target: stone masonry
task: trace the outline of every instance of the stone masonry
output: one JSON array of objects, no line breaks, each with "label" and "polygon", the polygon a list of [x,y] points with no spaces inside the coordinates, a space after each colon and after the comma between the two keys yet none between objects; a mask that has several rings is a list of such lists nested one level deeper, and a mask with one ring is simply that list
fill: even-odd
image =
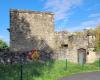
[{"label": "stone masonry", "polygon": [[[13,9],[11,10],[10,11],[10,50],[13,51],[29,51],[33,49],[41,50],[46,52],[53,51],[54,55],[52,57],[55,59],[68,59],[69,61],[77,63],[79,61],[78,50],[84,50],[86,55],[86,63],[91,63],[95,61],[96,59],[96,55],[94,51],[94,43],[95,39],[94,35],[85,36],[85,31],[83,36],[79,36],[74,33],[66,32],[55,32],[54,29],[54,14],[49,12],[30,11],[26,10],[19,10]],[[91,44],[91,47],[89,47],[89,44]],[[87,54],[88,53],[90,54]]]},{"label": "stone masonry", "polygon": [[40,12],[32,11],[15,10],[11,10],[10,13],[10,43],[11,51],[28,51],[33,49],[37,49],[39,50],[41,49],[45,46],[49,46],[50,48],[54,48],[54,40],[53,42],[54,34],[54,23],[53,14],[51,13]]}]

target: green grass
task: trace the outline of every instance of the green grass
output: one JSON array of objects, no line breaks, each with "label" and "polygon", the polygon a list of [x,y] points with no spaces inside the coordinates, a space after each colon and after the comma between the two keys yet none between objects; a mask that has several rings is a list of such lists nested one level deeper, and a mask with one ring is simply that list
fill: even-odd
[{"label": "green grass", "polygon": [[92,64],[98,66],[99,68],[100,64],[100,59],[97,60]]},{"label": "green grass", "polygon": [[[25,64],[23,66],[23,77],[24,79],[22,80],[57,80],[59,78],[66,76],[71,76],[73,74],[84,72],[92,71],[96,71],[99,70],[99,67],[94,64],[98,64],[98,62],[96,62],[92,64],[87,64],[83,66],[77,64],[71,63],[68,62],[67,67],[66,69],[66,61],[49,61],[44,63],[37,62]],[[20,64],[14,64],[12,65],[0,65],[0,80],[20,80]]]}]

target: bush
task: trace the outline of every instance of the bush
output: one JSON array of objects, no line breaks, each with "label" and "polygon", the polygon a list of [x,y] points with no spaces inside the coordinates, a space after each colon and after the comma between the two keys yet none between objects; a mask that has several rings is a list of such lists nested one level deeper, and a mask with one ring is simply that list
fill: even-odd
[{"label": "bush", "polygon": [[8,47],[7,43],[2,40],[0,40],[0,49],[4,49],[8,48]]},{"label": "bush", "polygon": [[100,59],[96,60],[93,64],[99,67],[100,65],[100,61],[98,60]]}]

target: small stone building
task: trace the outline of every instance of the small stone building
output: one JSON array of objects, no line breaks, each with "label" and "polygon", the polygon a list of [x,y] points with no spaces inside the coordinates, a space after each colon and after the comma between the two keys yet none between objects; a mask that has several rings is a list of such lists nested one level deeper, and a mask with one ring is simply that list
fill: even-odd
[{"label": "small stone building", "polygon": [[91,63],[95,61],[96,59],[96,55],[94,51],[94,45],[95,39],[94,35],[86,35],[85,31],[84,30],[83,35],[80,36],[75,33],[65,32],[64,31],[60,32],[55,32],[54,29],[54,14],[49,12],[40,12],[36,11],[20,10],[19,10],[14,9],[10,10],[10,47],[11,51],[29,51],[33,49],[35,49],[45,51],[48,53],[51,51],[53,52],[53,54],[52,58],[57,59],[67,59],[72,62],[79,63],[83,63],[81,62],[87,63]]},{"label": "small stone building", "polygon": [[56,35],[55,41],[56,39],[56,46],[57,44],[56,49],[57,47],[56,51],[57,50],[56,52],[58,52],[56,57],[59,57],[56,59],[67,59],[72,62],[79,63],[93,63],[97,58],[97,56],[95,52],[94,53],[95,41],[95,36],[91,34],[92,35],[87,36],[85,32],[84,30],[83,35],[80,36],[75,33],[71,33],[61,32],[56,33],[55,37]]},{"label": "small stone building", "polygon": [[10,43],[11,51],[29,51],[33,49],[37,49],[39,50],[43,48],[45,46],[49,46],[50,48],[54,48],[55,44],[54,46],[54,40],[53,42],[54,36],[54,18],[53,20],[54,14],[46,12],[29,11],[19,10],[11,10],[10,13]]}]

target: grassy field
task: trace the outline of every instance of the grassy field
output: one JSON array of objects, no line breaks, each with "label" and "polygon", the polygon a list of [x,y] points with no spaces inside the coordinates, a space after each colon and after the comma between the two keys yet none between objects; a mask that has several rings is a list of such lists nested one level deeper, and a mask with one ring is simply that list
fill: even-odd
[{"label": "grassy field", "polygon": [[[66,66],[66,61],[46,61],[48,62],[43,63],[45,62],[37,62],[25,64],[23,66],[23,80],[57,80],[59,78],[66,76],[71,76],[73,74],[84,72],[91,71],[95,71],[99,70],[98,63],[98,61],[94,62],[96,63],[91,64],[87,64],[83,66],[77,64],[71,63],[68,62]],[[20,64],[14,64],[12,65],[0,65],[0,80],[20,80]]]}]

